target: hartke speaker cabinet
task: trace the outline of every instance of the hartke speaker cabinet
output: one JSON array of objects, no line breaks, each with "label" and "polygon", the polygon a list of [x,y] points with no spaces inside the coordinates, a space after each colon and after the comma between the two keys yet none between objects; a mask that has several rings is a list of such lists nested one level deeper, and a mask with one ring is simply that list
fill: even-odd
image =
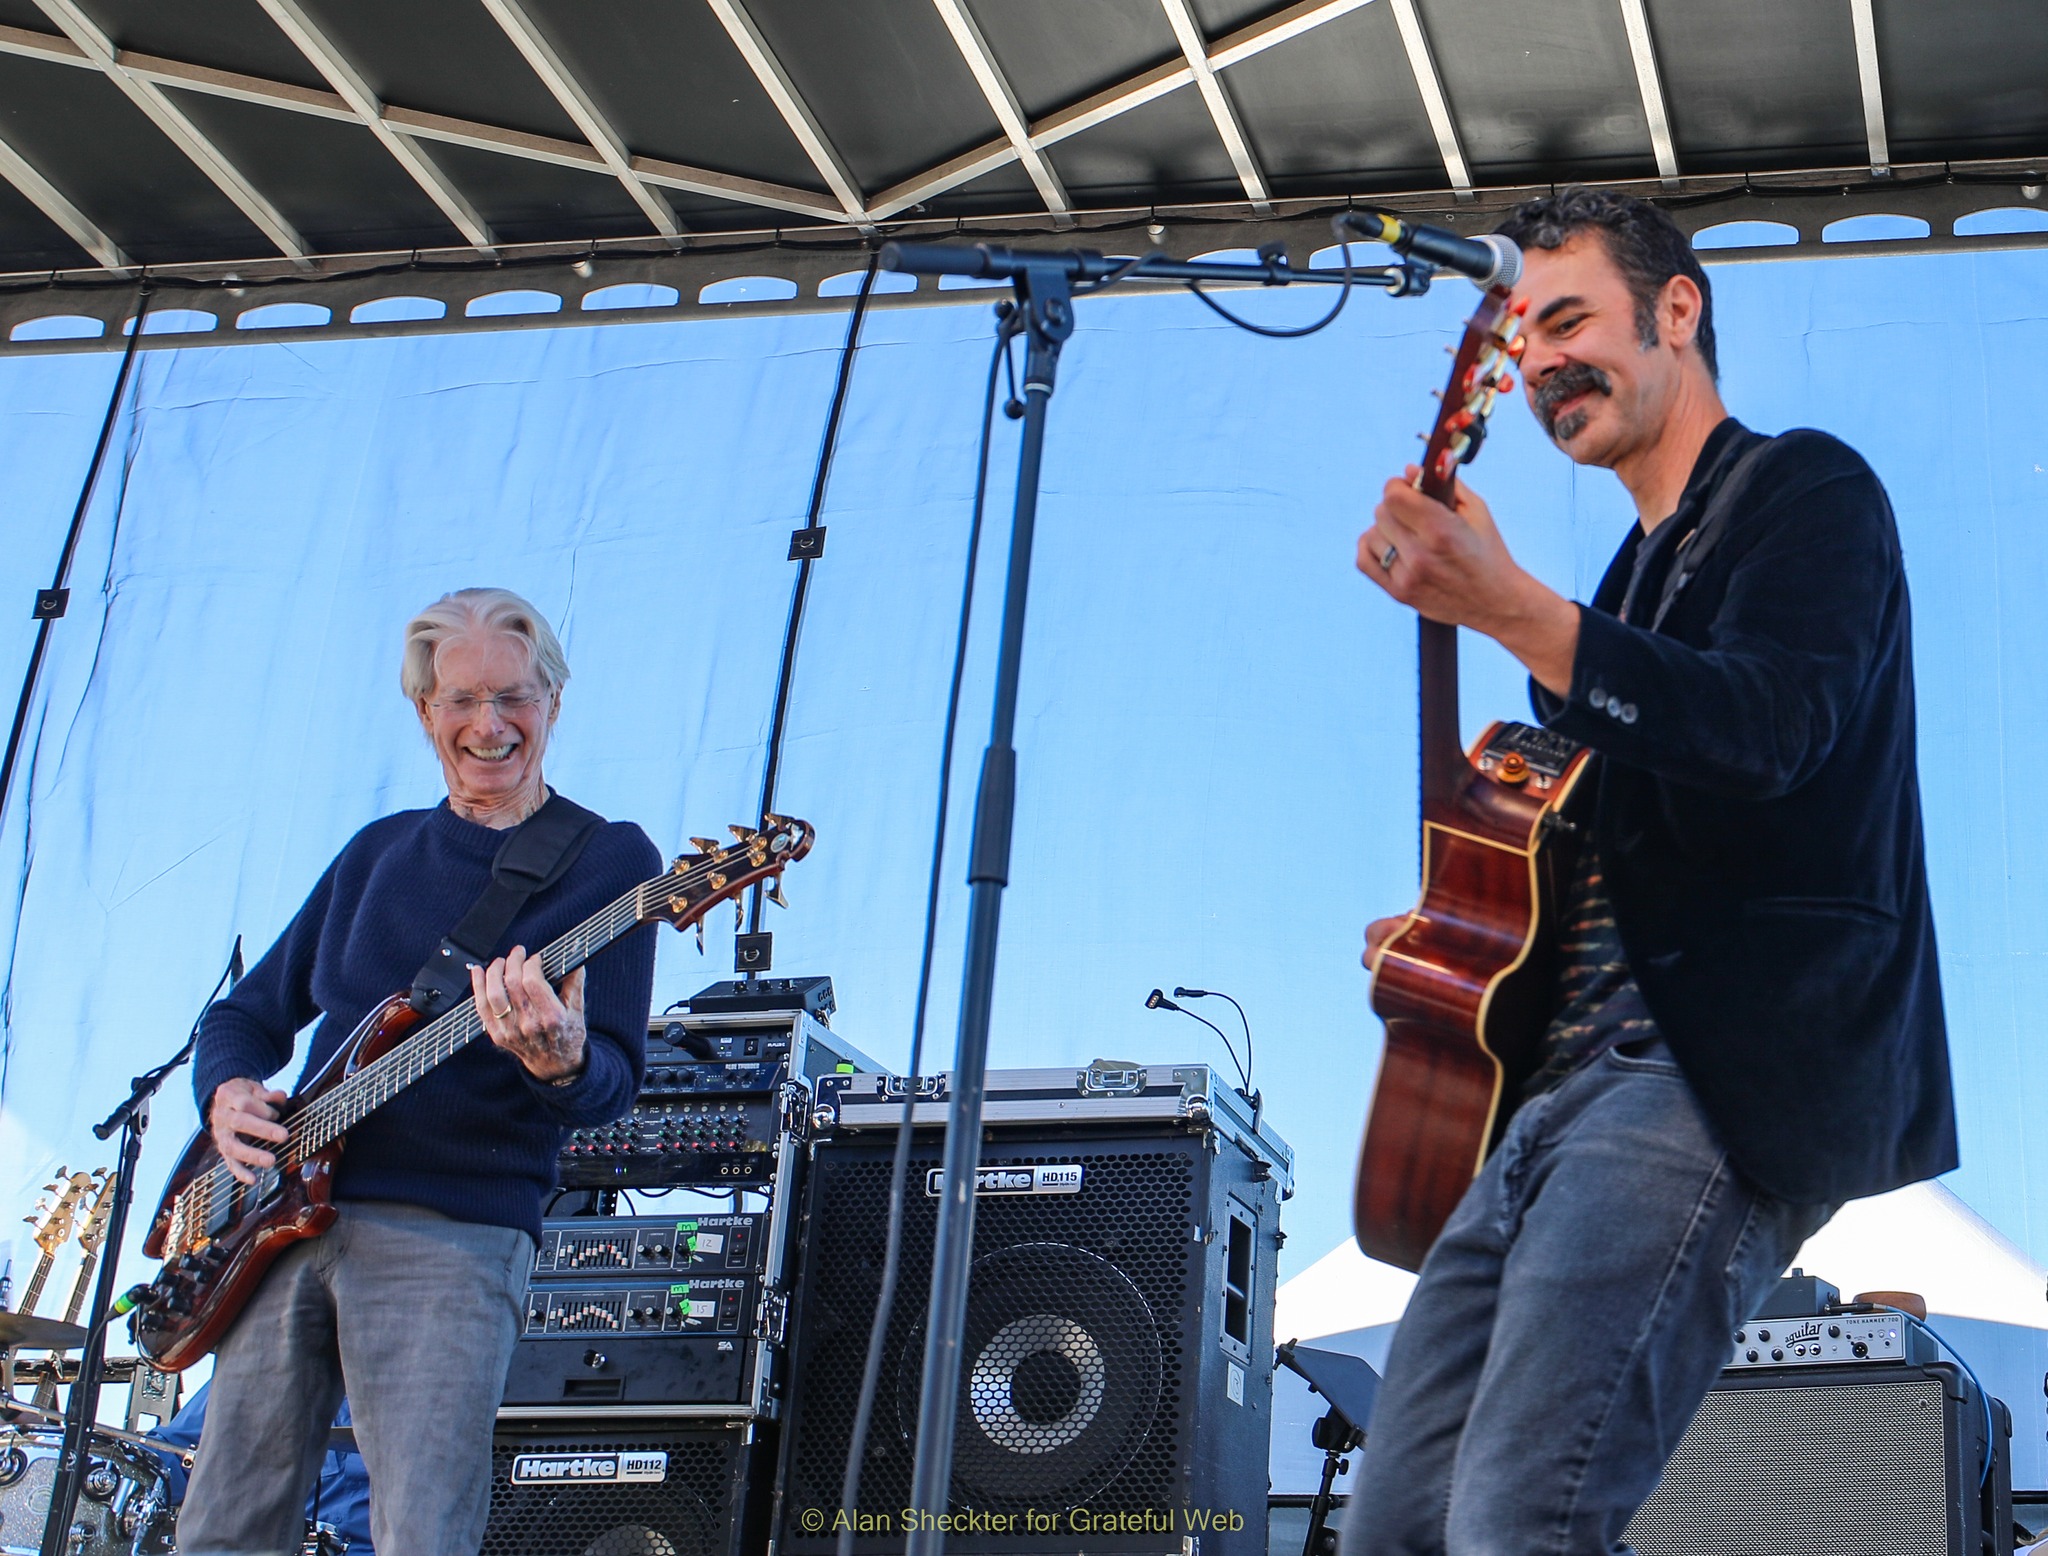
[{"label": "hartke speaker cabinet", "polygon": [[2001,1401],[1990,1400],[1991,1473],[1985,1477],[1986,1412],[1984,1399],[1958,1368],[1941,1363],[1918,1366],[1875,1365],[1726,1374],[1701,1405],[1653,1494],[1628,1527],[1627,1540],[1643,1556],[2006,1556],[2013,1548],[2009,1415]]},{"label": "hartke speaker cabinet", "polygon": [[746,1421],[693,1420],[668,1425],[571,1419],[541,1423],[501,1422],[494,1440],[491,1510],[479,1556],[745,1556],[761,1547],[769,1501],[764,1489],[772,1469],[772,1449],[753,1438]]},{"label": "hartke speaker cabinet", "polygon": [[[1125,1126],[1117,1132],[1016,1128],[991,1135],[981,1166],[1081,1168],[1078,1192],[981,1193],[977,1210],[946,1548],[959,1553],[1200,1552],[1202,1556],[1265,1556],[1278,1187],[1240,1148],[1208,1134]],[[841,1516],[853,1517],[862,1556],[901,1551],[911,1488],[936,1206],[928,1176],[941,1164],[938,1133],[922,1131],[913,1152],[899,1293],[889,1330],[857,1510],[838,1505],[883,1258],[892,1139],[831,1137],[817,1143],[808,1186],[775,1525],[777,1556],[830,1556]]]}]

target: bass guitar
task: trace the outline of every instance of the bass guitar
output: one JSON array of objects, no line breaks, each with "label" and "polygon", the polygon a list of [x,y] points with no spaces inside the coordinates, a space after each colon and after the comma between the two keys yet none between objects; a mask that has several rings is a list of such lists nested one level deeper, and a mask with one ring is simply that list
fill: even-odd
[{"label": "bass guitar", "polygon": [[[269,1267],[293,1242],[321,1235],[334,1221],[333,1174],[349,1128],[485,1033],[472,998],[425,1023],[401,992],[365,1017],[329,1063],[279,1108],[291,1138],[270,1148],[278,1160],[248,1185],[236,1180],[205,1129],[194,1135],[172,1175],[142,1248],[163,1266],[148,1287],[136,1294],[135,1339],[150,1363],[167,1372],[185,1369],[216,1346]],[[702,837],[662,875],[640,884],[541,951],[542,969],[550,983],[558,982],[605,947],[645,924],[667,921],[680,930],[698,924],[718,902],[735,899],[758,882],[776,880],[811,848],[815,831],[803,821],[770,814],[759,830],[732,826],[736,842],[722,846]]]},{"label": "bass guitar", "polygon": [[[1417,906],[1372,961],[1371,1005],[1385,1023],[1385,1046],[1365,1129],[1354,1193],[1355,1238],[1368,1256],[1415,1271],[1503,1130],[1521,1085],[1535,1065],[1556,978],[1555,915],[1572,866],[1574,830],[1561,814],[1585,767],[1586,749],[1543,729],[1508,721],[1491,724],[1468,754],[1460,741],[1457,628],[1422,618],[1419,622],[1422,890]],[[1486,291],[1463,333],[1415,485],[1428,496],[1453,507],[1459,468],[1477,455],[1496,396],[1512,387],[1510,366],[1521,357],[1520,306],[1499,285]]]}]

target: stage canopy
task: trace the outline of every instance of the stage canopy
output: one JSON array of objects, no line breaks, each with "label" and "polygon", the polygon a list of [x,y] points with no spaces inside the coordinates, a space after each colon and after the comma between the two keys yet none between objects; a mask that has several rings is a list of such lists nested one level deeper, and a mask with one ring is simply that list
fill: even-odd
[{"label": "stage canopy", "polygon": [[[447,588],[492,581],[528,592],[562,629],[575,672],[549,773],[574,798],[643,824],[663,849],[753,815],[790,587],[789,533],[803,522],[848,302],[879,236],[959,234],[1190,255],[1276,242],[1327,265],[1331,211],[1379,200],[1473,231],[1529,190],[1577,178],[1664,200],[1713,266],[1729,404],[1754,427],[1824,426],[1868,455],[1896,502],[1915,599],[1922,782],[1966,1157],[1945,1187],[2036,1265],[2048,1260],[2047,847],[2034,797],[2048,564],[2047,35],[2036,0],[1554,0],[1514,6],[1439,0],[977,0],[0,0],[0,683],[13,692],[143,288],[150,314],[0,827],[0,1205],[25,1208],[50,1171],[108,1160],[89,1132],[132,1074],[176,1048],[237,932],[261,950],[355,826],[440,795],[435,765],[396,689],[396,639],[408,614]],[[1022,806],[997,991],[995,1064],[1225,1056],[1201,1027],[1142,1007],[1154,984],[1228,989],[1250,1010],[1269,1115],[1299,1153],[1283,1272],[1301,1272],[1346,1238],[1349,1169],[1379,1044],[1356,961],[1363,922],[1413,899],[1413,625],[1349,570],[1373,489],[1410,454],[1470,290],[1447,282],[1419,301],[1358,297],[1335,328],[1296,344],[1252,339],[1179,294],[1085,299],[1055,401],[1019,736]],[[777,928],[777,970],[834,975],[847,1037],[891,1066],[905,1060],[988,328],[987,295],[884,277],[857,362],[798,668],[781,800],[820,829]],[[1574,471],[1510,405],[1474,474],[1525,561],[1561,590],[1584,596],[1632,516],[1610,476]],[[1015,430],[998,418],[995,494],[954,792],[973,791]],[[945,877],[932,1062],[951,1055],[965,897],[960,813]],[[1467,643],[1469,727],[1526,707],[1514,666]],[[668,936],[657,981],[662,1004],[728,971],[732,928],[721,918],[704,960]],[[195,1115],[174,1087],[144,1158],[146,1205]],[[1245,312],[1298,323],[1328,298],[1237,294]]]}]

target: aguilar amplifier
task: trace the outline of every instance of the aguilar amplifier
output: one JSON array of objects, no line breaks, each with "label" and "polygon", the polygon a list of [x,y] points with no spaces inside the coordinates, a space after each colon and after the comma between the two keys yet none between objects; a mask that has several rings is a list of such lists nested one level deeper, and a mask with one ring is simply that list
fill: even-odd
[{"label": "aguilar amplifier", "polygon": [[[1205,1066],[1103,1066],[990,1073],[946,1547],[953,1552],[1056,1556],[1060,1552],[1264,1555],[1278,1209],[1291,1177],[1291,1154]],[[911,1484],[940,1163],[940,1133],[921,1129],[911,1158],[899,1295],[890,1324],[858,1509],[842,1509],[840,1493],[882,1261],[894,1132],[903,1083],[872,1074],[824,1077],[813,1118],[829,1134],[814,1145],[800,1236],[802,1276],[791,1313],[790,1381],[774,1527],[777,1556],[831,1556],[840,1524],[851,1523],[862,1556],[900,1551]],[[920,1084],[919,1118],[943,1116],[944,1076]]]},{"label": "aguilar amplifier", "polygon": [[768,1449],[746,1420],[640,1426],[552,1424],[500,1427],[494,1441],[490,1516],[479,1556],[740,1556],[760,1548],[762,1495],[749,1491],[766,1477]]},{"label": "aguilar amplifier", "polygon": [[804,1010],[721,1010],[707,1014],[662,1015],[651,1020],[642,1089],[630,1114],[612,1122],[571,1132],[558,1156],[557,1179],[561,1187],[606,1189],[695,1185],[765,1188],[777,1174],[778,1143],[790,1129],[790,1109],[807,1105],[809,1088],[819,1076],[845,1069],[873,1070],[873,1063]]},{"label": "aguilar amplifier", "polygon": [[2005,1556],[2013,1547],[2008,1414],[2002,1402],[1986,1399],[1954,1365],[1874,1362],[1725,1372],[1690,1424],[1654,1493],[1627,1527],[1627,1541],[1643,1556],[1809,1556],[1823,1552],[1854,1556]]}]

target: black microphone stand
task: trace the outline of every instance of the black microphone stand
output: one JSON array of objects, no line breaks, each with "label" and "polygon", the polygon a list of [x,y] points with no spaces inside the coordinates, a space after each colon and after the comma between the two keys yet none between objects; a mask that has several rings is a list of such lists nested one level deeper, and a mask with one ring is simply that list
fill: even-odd
[{"label": "black microphone stand", "polygon": [[[130,1095],[92,1131],[102,1141],[119,1131],[122,1137],[104,1246],[106,1251],[98,1273],[88,1321],[88,1333],[69,1396],[58,1468],[53,1481],[39,1556],[67,1556],[72,1548],[72,1521],[90,1462],[90,1443],[100,1396],[107,1329],[111,1318],[116,1276],[144,1133],[149,1123],[149,1103],[167,1078],[192,1056],[201,1024],[196,1020],[185,1044],[168,1060],[132,1080]],[[242,966],[241,940],[238,935],[229,965],[202,1008],[201,1019],[222,989],[239,978]]]},{"label": "black microphone stand", "polygon": [[944,1143],[915,1451],[907,1556],[941,1556],[945,1541],[939,1520],[948,1508],[975,1215],[975,1192],[1002,892],[1007,883],[1016,787],[1013,735],[1046,420],[1061,348],[1073,331],[1075,282],[1093,283],[1089,290],[1127,279],[1371,284],[1397,291],[1416,273],[1406,266],[1333,271],[1295,271],[1275,256],[1262,265],[1172,260],[1159,253],[1122,261],[1090,251],[1032,251],[989,245],[957,246],[890,242],[881,249],[882,267],[901,272],[1007,278],[1014,285],[1015,307],[999,316],[998,330],[1004,338],[1023,332],[1026,342],[1021,445],[991,727],[980,775],[969,868],[970,899],[960,1020]]}]

